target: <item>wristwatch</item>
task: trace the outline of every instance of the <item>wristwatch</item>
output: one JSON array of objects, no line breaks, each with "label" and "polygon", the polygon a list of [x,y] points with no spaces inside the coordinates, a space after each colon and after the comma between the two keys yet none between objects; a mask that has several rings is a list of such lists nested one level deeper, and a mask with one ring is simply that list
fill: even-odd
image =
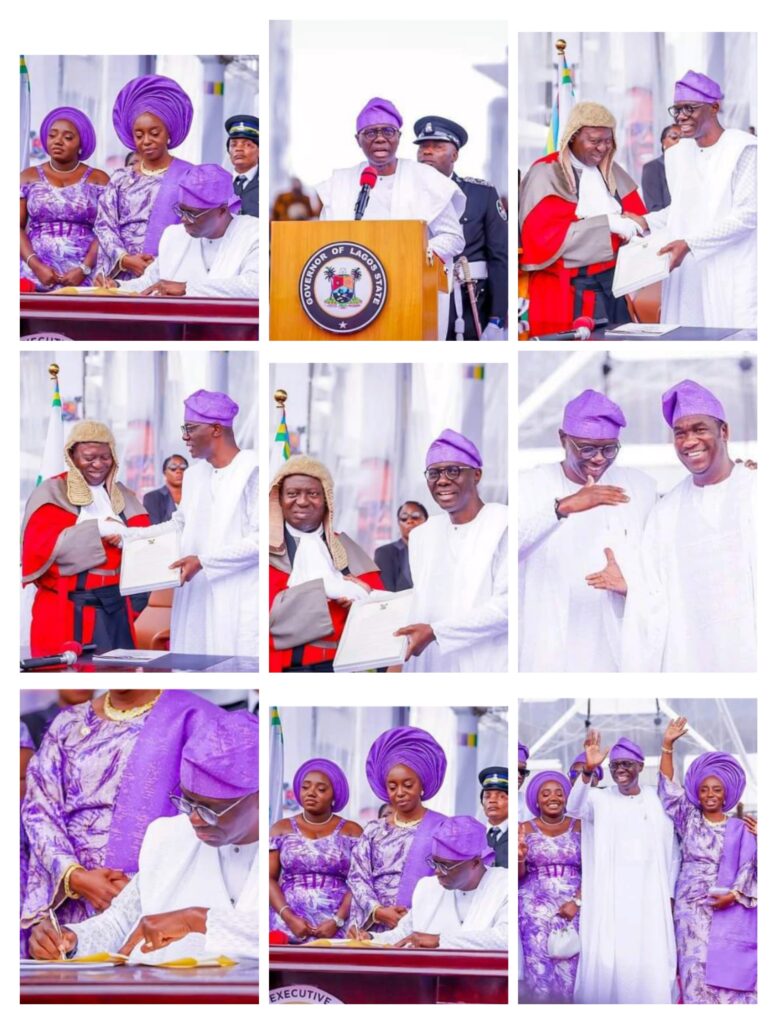
[{"label": "wristwatch", "polygon": [[344,927],[346,922],[344,918],[339,917],[336,913],[331,915],[331,918],[335,923],[339,929]]},{"label": "wristwatch", "polygon": [[582,901],[579,897],[575,897],[574,896],[573,901],[579,910],[580,909],[582,905]]},{"label": "wristwatch", "polygon": [[91,273],[92,268],[84,263],[80,263],[78,267],[84,275],[85,277],[89,277]]},{"label": "wristwatch", "polygon": [[494,316],[489,318],[488,323],[493,324],[500,330],[504,328],[504,319],[498,316]]}]

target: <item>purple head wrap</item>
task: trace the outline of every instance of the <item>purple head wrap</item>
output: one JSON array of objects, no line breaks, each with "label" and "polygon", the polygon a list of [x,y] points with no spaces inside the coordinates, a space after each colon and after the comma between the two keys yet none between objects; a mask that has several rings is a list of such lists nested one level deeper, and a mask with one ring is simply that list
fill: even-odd
[{"label": "purple head wrap", "polygon": [[625,760],[633,760],[644,764],[645,756],[640,746],[627,738],[621,737],[611,748],[609,752],[609,761],[622,759]]},{"label": "purple head wrap", "polygon": [[184,746],[181,757],[180,782],[182,788],[197,796],[220,800],[236,799],[258,792],[258,779],[259,731],[256,717],[246,711],[223,712],[212,721],[197,728]]},{"label": "purple head wrap", "polygon": [[530,755],[529,748],[525,745],[519,742],[518,747],[518,762],[524,762],[528,761]]},{"label": "purple head wrap", "polygon": [[231,214],[237,212],[241,206],[241,198],[234,193],[232,176],[223,168],[215,164],[205,164],[190,168],[178,184],[178,202],[194,209],[214,209],[223,205],[227,206]]},{"label": "purple head wrap", "polygon": [[704,74],[689,70],[682,78],[675,83],[674,96],[674,103],[693,102],[709,103],[720,102],[723,98],[723,94],[718,83]]},{"label": "purple head wrap", "polygon": [[479,469],[483,464],[480,454],[475,444],[463,435],[447,427],[430,446],[426,455],[426,468],[436,463],[453,462]]},{"label": "purple head wrap", "polygon": [[65,106],[52,109],[44,118],[40,127],[40,140],[44,150],[48,153],[47,142],[49,130],[56,120],[66,120],[71,123],[79,135],[80,145],[78,152],[79,159],[85,161],[92,155],[96,147],[96,135],[92,123],[85,113],[75,108]]},{"label": "purple head wrap", "polygon": [[464,815],[447,818],[443,821],[434,833],[431,849],[432,855],[440,860],[463,861],[479,856],[485,864],[491,864],[495,856],[494,850],[488,845],[486,827],[473,817]]},{"label": "purple head wrap", "polygon": [[688,799],[698,808],[700,804],[698,793],[699,787],[706,778],[713,776],[721,781],[724,787],[725,795],[723,809],[728,812],[739,802],[746,785],[746,775],[738,761],[729,753],[718,751],[713,751],[702,754],[693,760],[686,773],[684,787]]},{"label": "purple head wrap", "polygon": [[169,135],[169,148],[176,148],[185,140],[191,127],[193,108],[190,98],[177,82],[165,76],[157,75],[145,75],[134,79],[127,83],[118,94],[113,109],[113,124],[119,139],[128,149],[135,150],[136,144],[133,134],[133,126],[137,118],[144,113],[149,113],[159,118],[167,128]]},{"label": "purple head wrap", "polygon": [[418,775],[422,786],[422,794],[425,799],[431,799],[440,789],[444,781],[447,764],[445,752],[438,742],[426,731],[415,727],[399,727],[383,732],[373,743],[368,753],[365,768],[368,781],[374,793],[383,801],[390,801],[386,785],[387,774],[398,765],[405,765]]},{"label": "purple head wrap", "polygon": [[566,434],[588,440],[600,440],[617,439],[621,428],[628,424],[620,407],[603,394],[588,388],[565,405],[562,428]]},{"label": "purple head wrap", "polygon": [[699,384],[691,380],[683,380],[671,388],[662,395],[662,408],[665,421],[672,427],[678,419],[685,416],[696,415],[707,415],[726,422],[726,415],[723,406],[711,391]]},{"label": "purple head wrap", "polygon": [[389,125],[401,129],[403,122],[402,116],[391,101],[378,97],[372,97],[357,115],[356,126],[357,133],[368,127],[376,125]]},{"label": "purple head wrap", "polygon": [[240,407],[227,394],[200,389],[184,400],[184,417],[187,422],[198,423],[219,424],[225,427],[231,427]]},{"label": "purple head wrap", "polygon": [[[587,757],[585,751],[575,757],[571,763],[569,769],[569,774],[572,778],[574,770],[574,765],[581,763],[586,766],[587,762]],[[603,778],[603,771],[601,766],[597,766],[594,770],[593,774],[601,781]],[[575,779],[577,774],[575,771],[574,775]]]},{"label": "purple head wrap", "polygon": [[349,786],[343,770],[335,763],[330,760],[322,758],[313,758],[304,762],[295,773],[292,786],[296,800],[301,806],[301,787],[306,776],[312,772],[320,772],[328,778],[333,788],[333,800],[331,809],[335,814],[348,804],[349,796]]},{"label": "purple head wrap", "polygon": [[539,816],[540,812],[538,797],[541,787],[548,782],[556,782],[561,786],[566,801],[571,790],[571,784],[569,778],[558,771],[547,770],[539,772],[533,776],[526,789],[526,804],[535,816]]}]

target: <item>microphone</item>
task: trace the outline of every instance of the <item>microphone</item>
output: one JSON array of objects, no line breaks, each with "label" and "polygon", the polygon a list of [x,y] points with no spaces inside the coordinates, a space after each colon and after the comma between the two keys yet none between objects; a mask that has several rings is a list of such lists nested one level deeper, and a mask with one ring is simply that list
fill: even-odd
[{"label": "microphone", "polygon": [[588,340],[596,326],[595,321],[591,318],[586,316],[582,316],[575,319],[572,324],[572,330],[560,332],[539,336],[534,336],[529,340]]},{"label": "microphone", "polygon": [[369,165],[361,171],[360,182],[360,191],[354,209],[354,217],[357,221],[362,219],[370,197],[370,192],[376,183],[378,175],[376,169]]},{"label": "microphone", "polygon": [[68,667],[75,664],[83,650],[82,645],[76,641],[69,641],[63,645],[62,653],[56,655],[23,659],[20,660],[20,670],[24,672],[38,669],[58,667]]}]

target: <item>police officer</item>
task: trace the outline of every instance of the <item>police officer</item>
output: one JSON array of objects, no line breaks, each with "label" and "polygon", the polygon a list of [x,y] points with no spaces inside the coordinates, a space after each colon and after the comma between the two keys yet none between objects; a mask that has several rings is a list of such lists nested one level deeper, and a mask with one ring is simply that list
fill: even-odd
[{"label": "police officer", "polygon": [[492,766],[482,770],[478,776],[481,787],[480,802],[490,826],[487,833],[487,843],[495,852],[495,867],[508,867],[508,769],[502,766]]},{"label": "police officer", "polygon": [[233,184],[235,194],[241,198],[241,213],[259,217],[259,192],[258,169],[259,143],[259,122],[257,116],[242,114],[229,117],[225,123],[227,135],[227,150],[235,172]]},{"label": "police officer", "polygon": [[495,187],[484,180],[459,176],[453,171],[460,149],[467,143],[468,135],[464,128],[449,119],[434,115],[421,118],[414,123],[415,141],[418,161],[428,164],[452,179],[466,195],[467,203],[461,221],[466,243],[463,254],[457,258],[447,340],[470,340],[478,337],[469,289],[465,277],[471,277],[480,328],[480,336],[485,340],[500,340],[506,337],[506,321],[508,305],[508,262],[507,215]]}]

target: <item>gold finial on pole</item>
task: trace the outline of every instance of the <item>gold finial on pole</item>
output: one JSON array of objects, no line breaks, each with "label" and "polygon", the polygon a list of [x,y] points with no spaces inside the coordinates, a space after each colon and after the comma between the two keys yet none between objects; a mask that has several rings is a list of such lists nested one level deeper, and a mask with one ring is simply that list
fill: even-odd
[{"label": "gold finial on pole", "polygon": [[276,403],[276,408],[284,408],[286,402],[288,397],[287,392],[283,389],[277,389],[274,393],[274,399]]},{"label": "gold finial on pole", "polygon": [[567,44],[566,40],[560,38],[556,40],[555,45],[556,50],[559,57],[564,55]]},{"label": "gold finial on pole", "polygon": [[59,374],[60,368],[58,364],[54,363],[49,365],[48,370],[51,379],[53,380],[57,379]]}]

